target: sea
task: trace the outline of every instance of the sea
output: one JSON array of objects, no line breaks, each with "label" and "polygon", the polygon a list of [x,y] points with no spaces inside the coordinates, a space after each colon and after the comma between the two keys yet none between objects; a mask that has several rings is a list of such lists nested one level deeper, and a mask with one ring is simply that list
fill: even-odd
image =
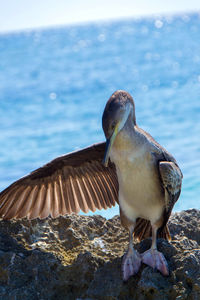
[{"label": "sea", "polygon": [[[184,175],[181,195],[173,210],[178,211],[191,208],[200,208],[200,14],[194,13],[175,15],[159,16],[92,23],[24,31],[0,34],[0,190],[4,189],[14,181],[58,156],[104,140],[101,122],[102,113],[107,100],[115,90],[122,89],[130,92],[135,101],[137,122],[140,127],[147,131],[170,152],[174,155],[180,166]],[[117,204],[114,208],[95,212],[109,218],[119,213]]]}]

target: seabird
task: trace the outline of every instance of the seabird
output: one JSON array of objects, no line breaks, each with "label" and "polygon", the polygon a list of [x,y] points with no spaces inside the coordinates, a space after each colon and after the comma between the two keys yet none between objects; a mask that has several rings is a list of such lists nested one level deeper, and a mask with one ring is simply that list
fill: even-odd
[{"label": "seabird", "polygon": [[[26,217],[30,219],[38,218],[42,219],[50,216],[54,218],[66,214],[91,211],[114,206],[116,202],[119,204],[121,223],[129,232],[129,243],[128,250],[122,260],[122,272],[124,281],[138,272],[142,262],[158,270],[164,275],[169,275],[168,265],[163,254],[157,250],[157,237],[162,237],[170,240],[170,235],[167,224],[173,207],[181,192],[182,173],[175,159],[146,132],[137,126],[136,122],[134,101],[130,94],[125,91],[119,90],[112,94],[105,107],[102,119],[102,124],[105,135],[106,141],[78,151],[73,152],[57,158],[15,182],[0,193],[0,217],[4,219],[18,219]],[[152,245],[150,249],[141,254],[136,251],[133,246],[133,238],[141,240],[152,235]]]}]

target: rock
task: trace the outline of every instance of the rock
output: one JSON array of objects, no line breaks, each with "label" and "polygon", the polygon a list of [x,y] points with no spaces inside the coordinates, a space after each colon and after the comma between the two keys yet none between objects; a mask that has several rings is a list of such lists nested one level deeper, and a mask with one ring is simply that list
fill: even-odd
[{"label": "rock", "polygon": [[[119,299],[135,299],[139,300],[152,299],[160,300],[167,299],[177,299],[200,300],[200,211],[193,209],[173,214],[170,219],[169,226],[173,239],[171,244],[162,239],[158,239],[158,249],[163,252],[168,262],[171,276],[165,277],[158,272],[143,264],[137,275],[129,279],[127,283],[122,282],[121,269],[122,257],[128,245],[128,233],[120,226],[120,218],[116,216],[109,220],[99,216],[78,216],[74,215],[62,217],[55,219],[48,218],[44,220],[25,220],[1,221],[0,234],[0,300],[13,299],[41,299],[78,299],[100,299],[110,300]],[[135,245],[140,253],[150,248],[151,239],[149,238]]]}]

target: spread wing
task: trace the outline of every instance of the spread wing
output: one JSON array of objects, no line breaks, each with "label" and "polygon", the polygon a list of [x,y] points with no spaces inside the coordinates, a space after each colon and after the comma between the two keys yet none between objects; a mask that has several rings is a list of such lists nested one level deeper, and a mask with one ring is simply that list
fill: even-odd
[{"label": "spread wing", "polygon": [[159,164],[159,169],[160,175],[165,192],[165,203],[164,222],[163,226],[164,225],[166,224],[168,220],[172,210],[175,203],[178,199],[181,191],[182,177],[183,177],[181,171],[175,161],[160,161]]},{"label": "spread wing", "polygon": [[104,155],[105,143],[99,143],[79,151],[74,152],[57,158],[47,164],[15,182],[0,193],[0,217],[6,219],[27,217],[28,219],[41,218],[47,218],[50,214],[53,218],[73,212],[77,213],[81,210],[84,212],[93,211],[114,206],[118,199],[118,182],[114,164],[110,162],[107,168],[102,165],[102,160]]}]

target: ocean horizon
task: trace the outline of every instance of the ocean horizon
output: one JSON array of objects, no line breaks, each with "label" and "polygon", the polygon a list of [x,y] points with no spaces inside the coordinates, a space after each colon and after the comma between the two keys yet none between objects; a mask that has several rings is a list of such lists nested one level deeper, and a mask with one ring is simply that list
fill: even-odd
[{"label": "ocean horizon", "polygon": [[[153,17],[57,27],[0,34],[0,187],[0,191],[16,180],[58,156],[105,140],[101,124],[102,113],[107,100],[114,91],[120,89],[128,91],[134,97],[136,109],[136,119],[139,126],[148,132],[175,157],[183,173],[183,184],[181,196],[175,206],[174,211],[178,211],[191,208],[200,208],[200,182],[199,178],[200,160],[200,15],[193,13],[170,16]],[[109,218],[119,213],[117,204],[114,208],[95,212]]]}]

